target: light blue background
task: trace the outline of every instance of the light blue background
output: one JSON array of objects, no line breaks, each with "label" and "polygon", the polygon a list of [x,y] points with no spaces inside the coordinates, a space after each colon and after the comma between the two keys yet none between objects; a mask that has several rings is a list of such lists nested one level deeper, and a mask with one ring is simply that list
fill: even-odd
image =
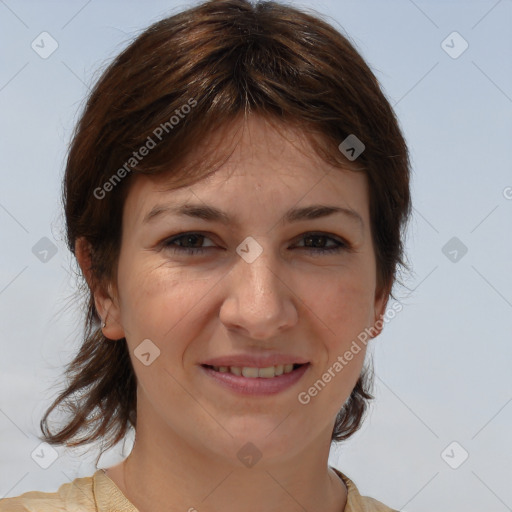
[{"label": "light blue background", "polygon": [[[330,462],[354,480],[363,494],[369,494],[389,505],[409,512],[446,511],[455,512],[512,510],[512,378],[512,239],[512,106],[512,1],[402,1],[311,1],[290,3],[314,8],[351,37],[376,74],[396,111],[412,152],[414,214],[408,234],[407,251],[415,272],[405,280],[409,289],[395,288],[404,309],[372,344],[376,376],[376,400],[361,431],[348,442],[332,450]],[[39,420],[60,386],[63,367],[77,349],[82,319],[76,307],[68,306],[74,291],[74,279],[68,274],[71,260],[61,235],[60,186],[67,147],[80,105],[103,66],[148,24],[192,4],[172,1],[38,1],[0,0],[0,177],[0,341],[0,496],[15,496],[30,490],[55,491],[61,483],[92,474],[95,452],[70,454],[59,448],[59,459],[45,471],[29,455],[38,446]],[[48,31],[60,46],[48,59],[39,58],[30,45],[42,31]],[[470,454],[458,469],[451,469],[440,454],[455,440]],[[440,45],[455,30],[470,44],[458,59],[451,58]],[[58,253],[45,264],[35,257],[31,248],[45,235],[58,247]],[[455,235],[469,248],[456,264],[443,255],[442,248]],[[100,459],[103,468],[120,459],[119,449]]]}]

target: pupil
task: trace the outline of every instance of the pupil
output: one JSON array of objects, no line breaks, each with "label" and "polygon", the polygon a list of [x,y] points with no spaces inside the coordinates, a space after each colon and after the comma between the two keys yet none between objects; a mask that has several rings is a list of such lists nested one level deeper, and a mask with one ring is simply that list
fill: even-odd
[{"label": "pupil", "polygon": [[[324,237],[316,235],[318,236],[310,236],[305,239],[306,245],[306,246],[310,247],[312,244],[308,242],[315,241],[318,243],[319,238],[320,239],[324,239],[323,238]],[[325,240],[324,241],[324,243],[320,243],[321,248],[322,247],[324,246]],[[313,246],[314,244],[316,242],[313,242]]]},{"label": "pupil", "polygon": [[[202,235],[188,235],[185,240],[186,240],[186,245],[198,246],[196,245],[198,244],[194,244],[194,239],[197,243],[199,240],[200,243],[201,236]],[[199,243],[199,248],[201,244]]]}]

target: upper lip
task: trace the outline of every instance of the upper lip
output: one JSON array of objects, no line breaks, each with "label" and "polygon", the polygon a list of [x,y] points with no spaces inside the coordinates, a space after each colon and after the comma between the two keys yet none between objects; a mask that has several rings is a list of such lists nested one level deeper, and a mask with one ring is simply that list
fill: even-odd
[{"label": "upper lip", "polygon": [[280,365],[291,364],[304,364],[309,362],[308,360],[298,356],[283,354],[279,354],[259,355],[259,356],[244,354],[222,356],[211,358],[200,363],[202,365],[236,367],[252,367],[263,368]]}]

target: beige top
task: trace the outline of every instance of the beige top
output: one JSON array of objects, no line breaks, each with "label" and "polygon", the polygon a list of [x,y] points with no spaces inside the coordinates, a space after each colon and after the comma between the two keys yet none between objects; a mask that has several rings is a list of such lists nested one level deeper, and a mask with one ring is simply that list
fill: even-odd
[{"label": "beige top", "polygon": [[[114,482],[100,469],[89,477],[78,478],[69,483],[65,483],[60,486],[57,492],[53,493],[34,491],[27,492],[19,496],[10,498],[0,499],[0,512],[138,512],[134,505],[128,500]],[[332,468],[344,482],[348,490],[347,502],[343,512],[398,512],[370,497],[362,497],[353,482],[337,469]]]}]

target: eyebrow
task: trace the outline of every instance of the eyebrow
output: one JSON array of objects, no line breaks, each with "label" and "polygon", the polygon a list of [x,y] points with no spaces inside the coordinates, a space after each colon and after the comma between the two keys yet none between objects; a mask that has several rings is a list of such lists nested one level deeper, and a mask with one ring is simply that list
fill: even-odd
[{"label": "eyebrow", "polygon": [[[144,217],[142,223],[145,224],[164,214],[193,217],[212,222],[218,222],[225,225],[238,224],[238,221],[234,220],[225,212],[213,206],[201,204],[186,204],[178,206],[156,205]],[[327,217],[336,214],[342,214],[348,218],[357,221],[362,228],[364,225],[361,215],[352,209],[343,207],[317,204],[310,206],[290,209],[285,215],[281,223],[290,223]]]}]

